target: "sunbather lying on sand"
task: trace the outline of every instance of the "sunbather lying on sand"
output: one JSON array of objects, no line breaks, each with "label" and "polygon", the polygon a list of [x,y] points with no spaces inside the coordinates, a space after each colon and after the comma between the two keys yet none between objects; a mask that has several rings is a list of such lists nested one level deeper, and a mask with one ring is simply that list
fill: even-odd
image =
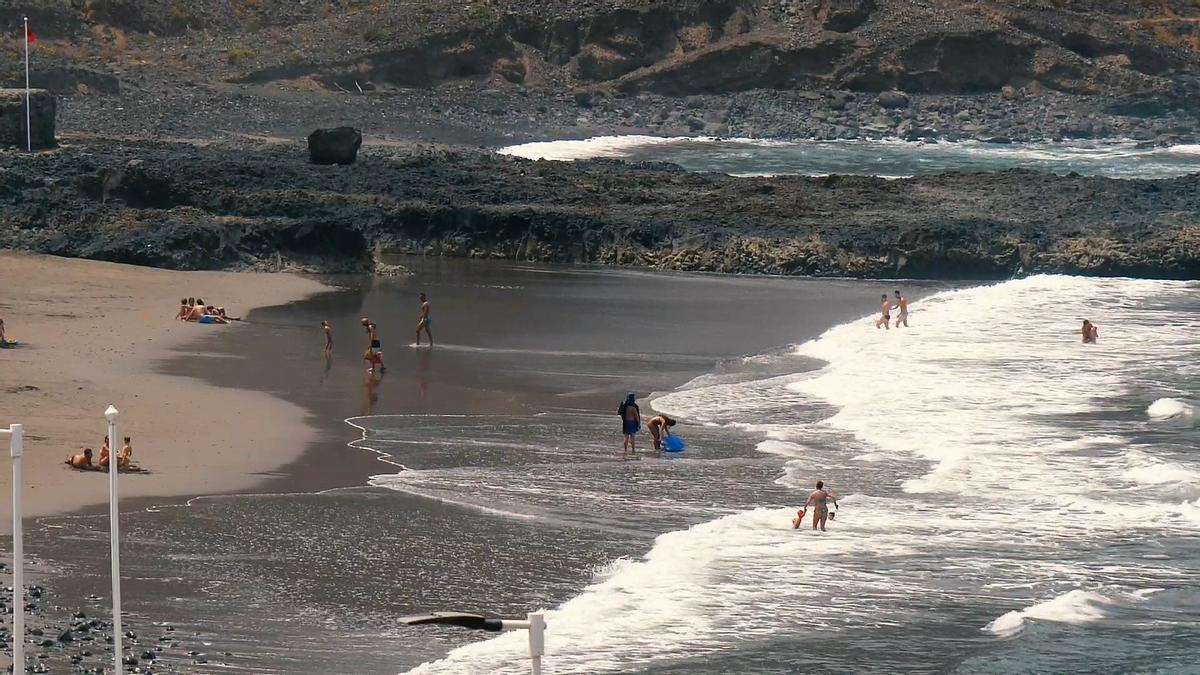
[{"label": "sunbather lying on sand", "polygon": [[81,453],[73,455],[64,462],[75,469],[84,470],[101,471],[100,467],[96,466],[92,463],[93,454],[91,448],[87,448]]},{"label": "sunbather lying on sand", "polygon": [[181,302],[176,318],[188,321],[211,324],[226,324],[232,321],[240,321],[241,317],[232,317],[227,315],[225,308],[205,304],[203,299],[189,298]]}]

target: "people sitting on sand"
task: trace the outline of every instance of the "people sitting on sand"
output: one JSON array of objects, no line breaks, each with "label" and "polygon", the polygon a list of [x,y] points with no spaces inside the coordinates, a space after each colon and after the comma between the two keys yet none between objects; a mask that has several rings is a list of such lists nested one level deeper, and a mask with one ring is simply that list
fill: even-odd
[{"label": "people sitting on sand", "polygon": [[188,303],[190,307],[190,310],[186,318],[187,321],[198,321],[205,313],[205,306],[202,299],[195,299],[189,298]]},{"label": "people sitting on sand", "polygon": [[1090,320],[1084,319],[1082,322],[1081,332],[1082,338],[1082,342],[1086,344],[1091,343],[1096,343],[1098,338],[1098,329]]},{"label": "people sitting on sand", "polygon": [[109,444],[110,446],[109,437],[106,435],[103,440],[99,454],[98,462],[98,466],[103,469],[107,468],[109,463],[110,451]]},{"label": "people sitting on sand", "polygon": [[5,333],[5,328],[3,319],[0,319],[0,348],[8,347],[12,344],[7,339]]},{"label": "people sitting on sand", "polygon": [[202,298],[188,298],[182,302],[176,317],[182,320],[208,324],[227,324],[232,321],[240,321],[242,317],[235,317],[229,316],[224,308],[206,304]]},{"label": "people sitting on sand", "polygon": [[100,470],[92,462],[93,454],[91,448],[86,448],[82,453],[76,454],[67,459],[65,463],[73,468],[83,470]]},{"label": "people sitting on sand", "polygon": [[127,436],[124,439],[124,444],[118,452],[117,457],[118,469],[123,471],[131,469],[131,458],[132,454],[131,441],[131,437]]}]

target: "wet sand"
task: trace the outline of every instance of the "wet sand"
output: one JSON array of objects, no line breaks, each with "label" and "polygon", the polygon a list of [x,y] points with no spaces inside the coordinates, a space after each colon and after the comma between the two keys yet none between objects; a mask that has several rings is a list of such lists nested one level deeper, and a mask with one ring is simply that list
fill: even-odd
[{"label": "wet sand", "polygon": [[[90,446],[97,456],[107,426],[102,413],[111,403],[121,410],[118,435],[133,437],[134,461],[148,473],[122,475],[122,498],[169,497],[244,491],[262,482],[265,475],[299,457],[314,434],[304,409],[263,392],[225,387],[191,378],[161,374],[155,368],[166,359],[187,358],[200,371],[224,371],[240,367],[237,355],[211,353],[214,338],[248,330],[248,325],[202,325],[174,319],[180,296],[200,296],[238,316],[261,306],[284,304],[328,289],[316,281],[292,275],[170,271],[56,257],[0,252],[0,316],[18,347],[0,350],[0,424],[22,423],[26,429],[24,506],[27,517],[66,513],[108,501],[107,475],[72,470],[63,463],[67,456]],[[11,501],[0,499],[0,529],[11,529]],[[0,470],[0,490],[9,493],[12,473]]]}]

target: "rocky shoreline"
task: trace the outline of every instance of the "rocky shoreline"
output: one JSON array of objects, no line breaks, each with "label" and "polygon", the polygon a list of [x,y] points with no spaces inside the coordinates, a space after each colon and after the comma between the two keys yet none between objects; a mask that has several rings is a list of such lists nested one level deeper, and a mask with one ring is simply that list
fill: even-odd
[{"label": "rocky shoreline", "polygon": [[[111,611],[106,600],[94,595],[79,599],[69,607],[57,603],[67,601],[54,597],[53,591],[38,583],[25,586],[25,648],[26,672],[35,673],[75,672],[98,675],[113,672],[113,643]],[[187,635],[170,625],[162,624],[146,625],[138,619],[125,616],[123,620],[123,671],[145,675],[166,672],[178,672],[210,663],[203,639],[197,635]],[[0,626],[0,636],[11,644],[11,625]],[[11,586],[11,571],[7,564],[0,563],[0,572]],[[0,611],[8,615],[10,596],[0,602]],[[218,659],[230,654],[213,655]]]},{"label": "rocky shoreline", "polygon": [[1200,211],[1200,175],[1163,180],[1123,180],[1014,171],[985,174],[951,174],[896,180],[844,176],[755,178],[690,173],[670,164],[628,164],[610,159],[567,163],[520,160],[480,150],[423,145],[367,147],[353,167],[309,165],[300,144],[114,142],[80,139],[49,154],[0,156],[0,246],[71,256],[180,269],[288,269],[360,271],[372,268],[373,251],[649,267],[675,270],[829,276],[999,279],[1039,272],[1200,279],[1200,227],[1191,216]]},{"label": "rocky shoreline", "polygon": [[362,130],[370,138],[385,142],[412,141],[495,147],[537,140],[628,134],[822,140],[863,138],[944,141],[977,140],[1001,143],[1104,139],[1132,140],[1155,146],[1200,143],[1200,120],[1194,107],[1175,107],[1169,102],[1118,103],[1097,97],[1013,90],[1009,99],[1003,94],[955,95],[853,92],[840,90],[802,91],[757,90],[728,94],[679,97],[605,92],[549,93],[520,89],[460,89],[452,87],[398,92],[311,93],[301,98],[255,85],[225,85],[220,92],[205,86],[165,95],[151,91],[129,91],[122,95],[65,99],[60,106],[60,128],[67,130],[102,130],[102,136],[153,140],[208,139],[226,141],[248,137],[300,139],[317,127],[346,124]]}]

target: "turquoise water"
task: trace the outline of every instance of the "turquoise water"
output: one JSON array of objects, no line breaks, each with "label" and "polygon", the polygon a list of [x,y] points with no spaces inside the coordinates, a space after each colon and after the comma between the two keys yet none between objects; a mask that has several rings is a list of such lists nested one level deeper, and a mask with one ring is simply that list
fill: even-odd
[{"label": "turquoise water", "polygon": [[709,171],[743,176],[766,175],[868,175],[894,178],[950,172],[972,172],[1024,169],[1056,174],[1074,173],[1117,178],[1170,178],[1200,172],[1200,145],[1179,145],[1167,147],[1142,147],[1132,142],[1001,144],[979,142],[939,143],[919,143],[896,141],[765,141],[745,139],[661,138],[642,136],[625,136],[524,144],[503,149],[501,153],[533,159],[570,160],[600,157],[639,161],[668,161],[694,171]]}]

